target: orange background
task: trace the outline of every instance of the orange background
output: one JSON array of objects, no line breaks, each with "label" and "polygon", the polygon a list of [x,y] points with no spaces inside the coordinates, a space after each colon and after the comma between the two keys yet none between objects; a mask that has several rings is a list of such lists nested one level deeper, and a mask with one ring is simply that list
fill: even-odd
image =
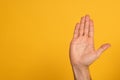
[{"label": "orange background", "polygon": [[86,14],[89,14],[94,21],[95,29],[95,43],[96,49],[102,44],[107,42],[111,44],[111,48],[110,48],[106,51],[104,53],[95,63],[90,66],[90,70],[91,74],[93,80],[120,80],[120,73],[119,69],[120,65],[120,49],[119,51],[120,39],[120,23],[120,1],[118,0],[0,0],[0,80],[73,80],[73,76],[71,67],[69,59],[69,44],[71,39],[73,35],[74,27],[76,23],[76,22],[80,21],[80,18]]}]

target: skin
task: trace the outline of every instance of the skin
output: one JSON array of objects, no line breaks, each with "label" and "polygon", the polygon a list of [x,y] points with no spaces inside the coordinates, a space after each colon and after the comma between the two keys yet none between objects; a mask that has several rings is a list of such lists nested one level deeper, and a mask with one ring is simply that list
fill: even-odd
[{"label": "skin", "polygon": [[80,22],[76,24],[74,32],[73,37],[70,43],[70,50],[69,48],[70,52],[69,50],[70,56],[70,61],[72,66],[74,77],[75,80],[91,80],[91,77],[89,71],[89,67],[93,62],[99,58],[101,54],[111,46],[109,43],[106,43],[100,46],[100,48],[99,48],[96,50],[95,51],[94,44],[94,24],[92,18],[91,20],[89,15],[86,15],[82,17]]}]

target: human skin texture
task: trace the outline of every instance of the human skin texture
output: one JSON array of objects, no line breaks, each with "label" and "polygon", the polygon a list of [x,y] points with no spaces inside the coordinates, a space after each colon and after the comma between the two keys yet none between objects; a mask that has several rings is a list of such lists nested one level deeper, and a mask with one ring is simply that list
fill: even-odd
[{"label": "human skin texture", "polygon": [[70,61],[71,63],[74,76],[74,79],[77,80],[91,80],[90,72],[89,71],[89,67],[93,62],[99,58],[101,54],[111,46],[109,43],[106,43],[102,45],[96,50],[95,51],[94,44],[94,25],[93,21],[90,17],[89,15],[84,15],[86,16],[81,17],[81,21],[76,24],[74,31],[73,37],[70,43],[69,56],[70,54]]}]

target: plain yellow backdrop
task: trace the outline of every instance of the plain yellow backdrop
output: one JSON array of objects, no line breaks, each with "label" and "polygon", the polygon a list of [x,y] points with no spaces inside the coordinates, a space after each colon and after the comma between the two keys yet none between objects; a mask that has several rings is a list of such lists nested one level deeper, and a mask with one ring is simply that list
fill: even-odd
[{"label": "plain yellow backdrop", "polygon": [[97,50],[100,45],[101,45],[105,43],[111,43],[111,47],[106,51],[103,53],[101,57],[90,66],[90,72],[93,80],[120,80],[120,51],[119,47],[120,43],[120,1],[118,0],[0,0],[0,80],[73,80],[73,75],[69,59],[69,45],[70,41],[72,38],[75,24],[80,21],[80,18],[86,14],[89,14],[94,21],[95,29],[95,46]]}]

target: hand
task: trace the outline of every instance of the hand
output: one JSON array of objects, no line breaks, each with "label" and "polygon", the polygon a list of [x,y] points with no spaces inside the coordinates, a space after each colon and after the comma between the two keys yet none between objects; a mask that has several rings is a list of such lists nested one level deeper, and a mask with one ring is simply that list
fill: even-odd
[{"label": "hand", "polygon": [[94,45],[94,25],[92,20],[91,20],[89,15],[84,16],[86,17],[82,17],[80,23],[77,23],[74,31],[73,39],[71,40],[70,47],[70,60],[72,65],[76,65],[80,67],[81,66],[87,67],[88,66],[94,62],[101,54],[102,52],[106,50],[106,49],[110,47],[110,44],[107,43],[102,45],[99,49],[95,50]]}]

